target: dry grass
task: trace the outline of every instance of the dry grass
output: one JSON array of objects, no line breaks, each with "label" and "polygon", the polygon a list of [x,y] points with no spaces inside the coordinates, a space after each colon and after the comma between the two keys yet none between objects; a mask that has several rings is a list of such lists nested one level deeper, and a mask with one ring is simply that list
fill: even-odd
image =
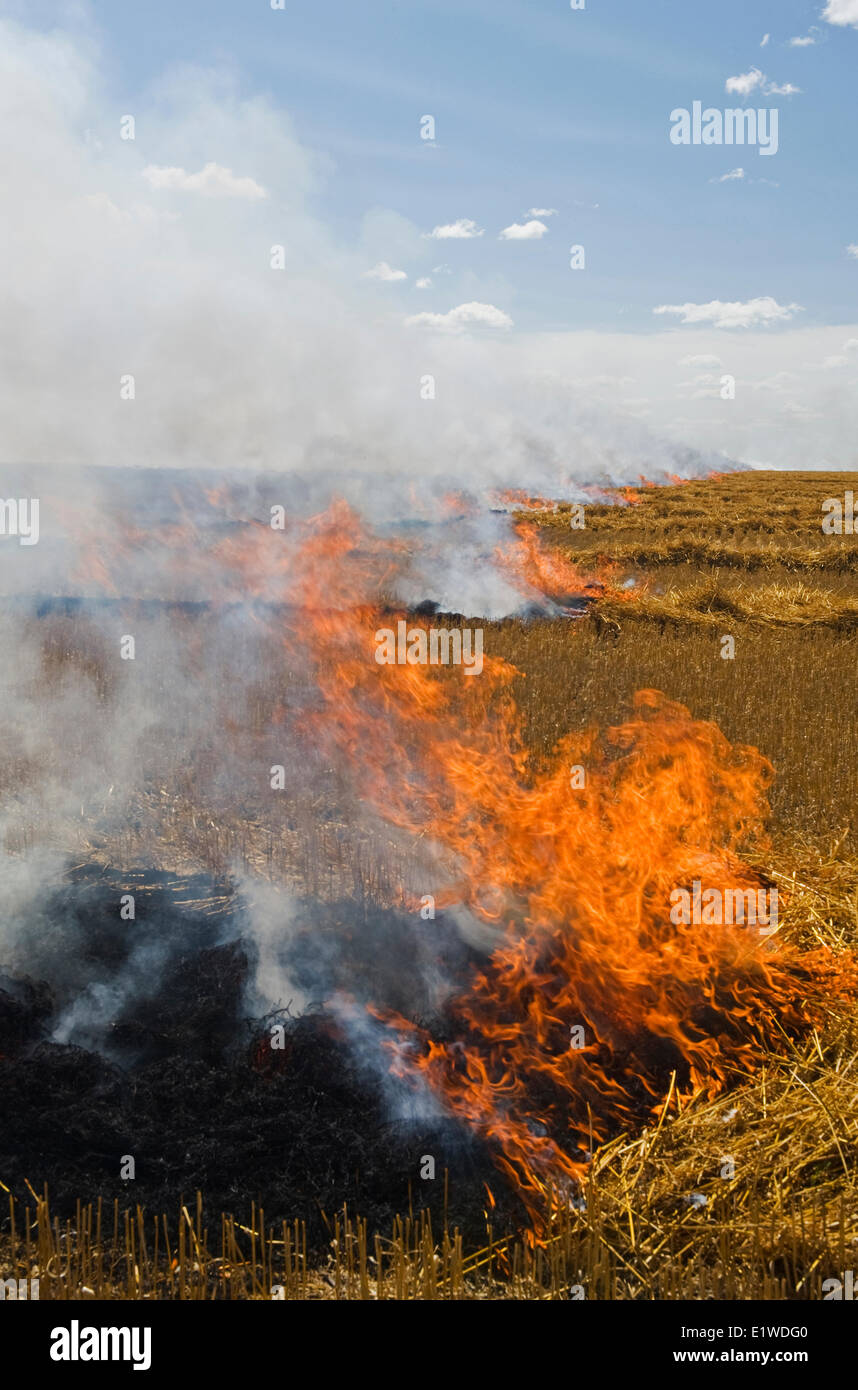
[{"label": "dry grass", "polygon": [[858,598],[831,590],[820,584],[812,585],[804,581],[765,583],[724,582],[719,576],[686,585],[673,584],[663,593],[646,592],[621,600],[603,600],[599,610],[618,621],[635,619],[658,623],[660,627],[670,623],[680,626],[696,626],[729,634],[732,624],[746,624],[753,627],[798,628],[824,627],[850,634],[858,628]]},{"label": "dry grass", "polygon": [[483,1247],[466,1252],[458,1230],[434,1232],[428,1212],[396,1219],[388,1236],[368,1231],[366,1223],[344,1211],[326,1219],[331,1236],[328,1254],[309,1253],[304,1223],[269,1223],[256,1207],[247,1226],[224,1214],[209,1225],[198,1193],[193,1213],[184,1204],[173,1221],[135,1209],[79,1204],[74,1220],[52,1219],[47,1193],[19,1203],[9,1196],[9,1233],[0,1238],[0,1279],[38,1280],[40,1300],[286,1300],[697,1299],[820,1299],[824,1279],[840,1276],[858,1260],[858,1211],[846,1156],[858,1138],[856,1039],[843,1033],[825,1048],[819,1039],[772,1062],[753,1086],[709,1106],[690,1106],[669,1120],[670,1099],[655,1127],[633,1140],[623,1135],[597,1153],[583,1199],[575,1208],[558,1197],[543,1237],[498,1237],[488,1223]]},{"label": "dry grass", "polygon": [[858,491],[858,474],[823,472],[789,473],[758,470],[666,487],[645,487],[623,490],[627,505],[588,506],[584,530],[570,530],[569,507],[563,504],[554,512],[528,511],[522,514],[539,525],[582,565],[595,565],[605,556],[622,565],[646,567],[689,562],[703,569],[717,567],[743,570],[812,571],[840,574],[858,571],[858,551],[850,536],[829,536],[822,533],[822,502],[831,497],[842,499],[846,490]]},{"label": "dry grass", "polygon": [[[508,624],[494,626],[486,649],[509,658],[524,674],[518,690],[531,745],[547,752],[563,733],[590,725],[619,722],[635,689],[652,686],[685,703],[696,717],[713,719],[733,742],[756,745],[774,764],[777,776],[772,796],[775,830],[783,834],[825,839],[852,826],[858,753],[854,698],[858,651],[858,544],[852,535],[826,536],[821,533],[822,502],[858,488],[858,474],[750,472],[671,487],[627,490],[630,505],[588,507],[586,530],[571,531],[564,511],[521,514],[545,539],[586,569],[610,565],[617,580],[633,577],[636,585],[619,598],[613,592],[598,607],[621,627],[616,641],[600,637],[593,622]],[[858,845],[848,833],[841,847],[846,864],[858,859]],[[735,638],[735,659],[722,658],[723,636]]]}]

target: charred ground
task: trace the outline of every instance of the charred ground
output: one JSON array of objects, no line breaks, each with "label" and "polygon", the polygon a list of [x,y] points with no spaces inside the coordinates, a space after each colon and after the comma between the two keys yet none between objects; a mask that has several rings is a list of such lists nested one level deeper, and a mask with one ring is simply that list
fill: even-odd
[{"label": "charred ground", "polygon": [[[423,984],[424,972],[403,973],[397,963],[426,951],[407,916],[350,902],[304,904],[284,958],[303,1000],[303,1013],[295,1018],[289,1002],[262,1018],[251,1014],[254,950],[234,884],[202,875],[180,878],[162,873],[132,876],[84,869],[49,900],[40,929],[42,959],[65,966],[52,981],[0,974],[0,1115],[0,1174],[15,1192],[47,1182],[56,1212],[74,1212],[77,1199],[134,1200],[155,1210],[202,1189],[217,1206],[245,1217],[255,1200],[275,1219],[298,1217],[321,1246],[329,1235],[328,1216],[344,1203],[383,1228],[397,1212],[425,1206],[447,1214],[463,1231],[483,1229],[484,1181],[499,1185],[490,1152],[461,1126],[438,1113],[421,1115],[421,1102],[365,1060],[323,1001],[342,988],[362,1004],[374,999],[443,1027]],[[439,921],[434,946],[438,969],[464,978],[473,954]],[[420,1184],[420,1158],[428,1152],[449,1172],[449,1183]],[[118,902],[133,888],[137,913],[134,923],[119,923]],[[135,1157],[134,1183],[119,1178],[125,1154]],[[500,1207],[514,1219],[518,1205],[511,1195]],[[283,1030],[274,1048],[272,1028]]]}]

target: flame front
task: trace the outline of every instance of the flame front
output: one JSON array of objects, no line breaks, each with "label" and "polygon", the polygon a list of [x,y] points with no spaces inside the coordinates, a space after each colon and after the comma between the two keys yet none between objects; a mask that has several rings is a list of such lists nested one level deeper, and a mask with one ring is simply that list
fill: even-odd
[{"label": "flame front", "polygon": [[[448,1109],[484,1139],[537,1222],[547,1189],[578,1181],[587,1170],[588,1151],[619,1130],[644,1125],[671,1094],[678,1106],[697,1094],[710,1097],[757,1068],[765,1052],[824,1018],[823,996],[845,995],[855,983],[841,959],[821,948],[808,953],[748,926],[676,924],[670,910],[672,891],[698,884],[724,892],[760,886],[739,852],[762,849],[773,768],[755,748],[731,746],[720,730],[654,690],[638,691],[627,720],[619,726],[565,736],[547,758],[528,751],[514,694],[517,671],[504,661],[486,655],[480,675],[457,667],[376,661],[376,633],[404,619],[410,631],[427,626],[397,609],[390,597],[409,559],[405,542],[372,536],[344,502],[308,522],[291,521],[287,538],[260,526],[214,541],[208,556],[200,537],[177,528],[164,541],[179,567],[189,554],[197,577],[212,565],[222,587],[280,601],[276,614],[256,618],[277,625],[285,667],[311,676],[314,700],[301,714],[303,731],[338,769],[347,769],[355,792],[377,815],[430,846],[444,880],[425,884],[438,904],[483,923],[494,946],[464,992],[448,1002],[444,1042],[380,1007],[375,1013],[390,1027],[391,1067],[405,1077],[427,1081]],[[594,594],[598,583],[542,551],[533,529],[518,524],[500,561],[526,592]]]},{"label": "flame front", "polygon": [[438,902],[459,905],[496,930],[496,946],[485,966],[448,1008],[456,1041],[437,1042],[403,1018],[378,1010],[397,1036],[391,1064],[403,1076],[423,1074],[451,1111],[491,1143],[497,1161],[536,1217],[548,1186],[582,1177],[588,1150],[622,1127],[638,1126],[663,1105],[673,1076],[677,1105],[698,1094],[713,1097],[733,1079],[749,1075],[785,1032],[804,1030],[822,1017],[822,991],[845,993],[854,983],[828,952],[801,952],[751,926],[677,924],[671,920],[671,892],[696,882],[722,891],[759,887],[758,880],[739,858],[740,848],[762,848],[772,766],[753,748],[732,746],[717,727],[655,691],[638,691],[629,719],[620,726],[563,738],[547,761],[527,753],[513,696],[514,668],[487,658],[481,677],[419,664],[379,665],[374,661],[373,631],[388,623],[364,593],[370,544],[356,533],[356,519],[342,512],[319,518],[305,547],[312,593],[351,594],[349,606],[323,612],[304,589],[304,644],[321,695],[313,732],[330,752],[346,760],[361,795],[385,819],[441,846],[451,874]]}]

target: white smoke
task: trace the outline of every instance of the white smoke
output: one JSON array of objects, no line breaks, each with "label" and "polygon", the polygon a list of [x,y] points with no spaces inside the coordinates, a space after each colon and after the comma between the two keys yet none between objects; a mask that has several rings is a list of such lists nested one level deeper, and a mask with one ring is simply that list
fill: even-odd
[{"label": "white smoke", "polygon": [[327,472],[383,513],[386,503],[372,479],[390,476],[417,485],[451,477],[472,486],[512,485],[569,494],[576,481],[636,481],[638,474],[698,470],[712,463],[651,436],[640,422],[586,406],[568,373],[531,370],[515,341],[494,342],[490,326],[454,337],[409,327],[402,290],[365,278],[368,250],[378,259],[426,254],[418,230],[393,213],[370,216],[354,245],[342,245],[317,213],[331,166],[297,140],[289,116],[265,97],[243,98],[231,77],[187,67],[164,77],[133,112],[109,97],[97,44],[57,32],[40,33],[0,20],[0,119],[15,138],[3,142],[0,170],[8,210],[0,232],[0,288],[4,320],[0,406],[3,462],[63,462],[73,476],[75,465],[134,465]]}]

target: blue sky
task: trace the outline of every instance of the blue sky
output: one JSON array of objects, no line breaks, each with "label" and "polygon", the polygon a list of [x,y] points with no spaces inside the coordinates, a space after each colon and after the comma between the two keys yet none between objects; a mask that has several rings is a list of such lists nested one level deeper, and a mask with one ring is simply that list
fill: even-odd
[{"label": "blue sky", "polygon": [[[404,3],[245,0],[150,0],[138,7],[107,0],[0,0],[0,119],[17,133],[0,157],[13,223],[0,236],[0,268],[32,354],[18,347],[8,399],[32,399],[37,414],[46,370],[77,371],[50,430],[37,437],[16,411],[7,429],[22,457],[74,446],[81,457],[184,452],[268,460],[289,446],[294,463],[324,438],[362,438],[399,455],[435,421],[471,455],[480,420],[490,419],[512,475],[520,466],[523,421],[542,434],[530,454],[558,461],[572,430],[592,445],[591,406],[620,424],[599,436],[602,457],[631,459],[634,431],[755,465],[858,468],[858,203],[854,170],[858,0],[587,0],[583,11],[562,0],[410,0]],[[778,153],[767,157],[755,146],[673,144],[670,113],[699,101],[705,107],[777,110]],[[116,359],[145,364],[160,417],[117,413],[97,432],[99,384]],[[414,428],[413,382],[438,374],[437,407]],[[289,274],[277,285],[267,264],[268,246],[284,243]],[[133,144],[119,141],[119,117],[130,112],[138,123]],[[227,350],[241,342],[243,377],[237,381]],[[585,268],[570,269],[571,246],[584,246]],[[420,139],[424,116],[435,120],[435,140]],[[264,378],[272,354],[279,362],[277,386]],[[189,419],[168,388],[181,381]],[[530,389],[537,378],[546,389],[538,406]]]},{"label": "blue sky", "polygon": [[[723,0],[711,5],[673,0],[589,0],[584,12],[556,0],[443,0],[353,4],[288,0],[282,12],[263,0],[151,0],[142,8],[100,0],[91,9],[104,37],[116,99],[132,106],[139,93],[170,66],[187,61],[232,70],[245,94],[264,92],[291,114],[300,140],[333,161],[318,206],[343,239],[357,237],[363,216],[373,208],[393,209],[422,229],[468,217],[485,230],[483,238],[445,243],[443,261],[498,281],[497,296],[522,328],[652,329],[652,308],[657,304],[773,296],[780,303],[801,302],[808,322],[847,322],[852,313],[858,265],[849,265],[844,247],[858,240],[858,188],[854,174],[858,30],[824,23],[822,2]],[[777,85],[794,84],[800,94],[748,101],[779,108],[779,153],[769,159],[750,149],[677,148],[668,142],[669,113],[698,99],[718,108],[742,103],[724,93],[726,79],[757,67]],[[498,232],[540,205],[558,210],[540,242],[498,242]],[[572,242],[586,247],[587,274],[570,275],[567,251]],[[419,140],[419,117],[430,112],[436,119],[436,146]],[[739,166],[746,179],[710,183]],[[790,39],[811,35],[814,45],[790,47]],[[423,269],[430,270],[435,246],[429,245]]]}]

